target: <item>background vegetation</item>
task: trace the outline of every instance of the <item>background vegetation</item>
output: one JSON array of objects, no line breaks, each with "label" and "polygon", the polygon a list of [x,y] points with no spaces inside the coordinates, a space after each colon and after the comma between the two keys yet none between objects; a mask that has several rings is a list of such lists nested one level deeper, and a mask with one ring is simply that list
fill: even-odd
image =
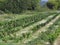
[{"label": "background vegetation", "polygon": [[[41,8],[40,4],[40,0],[0,0],[0,12],[7,12],[16,13],[20,13],[26,10],[34,10],[43,11],[41,10],[42,8]],[[60,5],[60,0],[49,0],[50,3],[54,4],[54,9],[59,9],[60,7],[59,3]],[[45,7],[44,7],[46,9],[43,9],[43,10],[47,9],[46,10],[48,9]]]}]

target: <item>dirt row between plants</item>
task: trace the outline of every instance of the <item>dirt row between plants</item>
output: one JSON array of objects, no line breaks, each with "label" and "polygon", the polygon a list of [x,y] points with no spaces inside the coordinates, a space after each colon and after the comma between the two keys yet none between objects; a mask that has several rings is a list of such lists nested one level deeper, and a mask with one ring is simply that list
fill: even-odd
[{"label": "dirt row between plants", "polygon": [[55,39],[54,45],[60,45],[60,34],[56,40]]}]

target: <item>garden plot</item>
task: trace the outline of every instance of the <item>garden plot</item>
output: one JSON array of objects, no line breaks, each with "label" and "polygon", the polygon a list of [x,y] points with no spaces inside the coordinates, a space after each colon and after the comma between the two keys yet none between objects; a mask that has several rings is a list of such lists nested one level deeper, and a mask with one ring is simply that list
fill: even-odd
[{"label": "garden plot", "polygon": [[[24,34],[26,34],[26,32],[23,32],[22,34],[19,34],[19,36],[14,36],[12,35],[13,37],[16,37],[17,40],[19,40],[19,38],[21,39],[22,38],[22,41],[26,35],[25,36],[23,36]],[[49,18],[46,18],[46,20],[45,23],[50,22],[50,20],[54,19],[57,15],[54,15],[54,16],[49,16]],[[31,34],[29,33],[30,31],[27,31],[28,34],[27,35]],[[19,33],[22,32],[20,31]],[[44,24],[43,22],[42,24]],[[47,20],[47,19],[49,19]],[[46,22],[46,21],[48,21]],[[22,35],[22,37],[21,36]],[[41,23],[40,23],[41,24]],[[17,33],[16,33],[17,34]],[[24,33],[24,34],[23,33]],[[23,35],[22,35],[23,34]],[[20,37],[19,36],[20,36]],[[20,38],[21,37],[21,38]]]},{"label": "garden plot", "polygon": [[[9,33],[12,33],[18,31],[20,28],[23,28],[29,25],[32,25],[33,23],[37,22],[49,16],[50,14],[41,15],[39,14],[39,15],[33,15],[34,16],[26,17],[21,19],[17,19],[17,20],[5,21],[5,22],[0,22],[0,29],[6,31],[7,34],[9,32]],[[54,13],[53,13],[54,14]],[[16,28],[17,27],[17,28]],[[6,30],[7,30],[7,31]]]},{"label": "garden plot", "polygon": [[[17,15],[13,17],[14,16],[10,17],[6,16],[6,17],[4,15],[4,17],[2,16],[3,17],[2,20],[4,20],[5,17],[6,19],[7,19],[7,20],[0,22],[0,40],[1,38],[2,42],[11,43],[17,43],[23,45],[21,44],[25,45],[27,43],[32,42],[30,41],[34,40],[39,37],[39,36],[42,32],[46,32],[50,26],[54,24],[60,17],[59,13],[51,13],[47,14],[49,13],[40,14],[40,13],[36,15],[32,15],[28,16],[29,15],[26,16],[22,15],[24,16],[18,15],[20,16]],[[57,26],[59,25],[55,26],[57,28],[60,26]],[[8,19],[8,18],[9,18],[10,19]],[[9,20],[10,20],[10,21],[9,22]],[[2,24],[2,22],[3,22],[3,23]],[[59,24],[60,24],[60,23],[59,22]],[[54,26],[53,25],[53,27],[54,27]],[[55,29],[54,28],[54,30],[55,30]]]},{"label": "garden plot", "polygon": [[[34,36],[38,38],[33,39],[35,38],[32,39],[31,37],[31,41],[29,38],[29,43],[25,44],[27,45],[31,45],[29,44],[34,45],[32,44],[39,45],[42,41],[43,45],[47,45],[48,43],[48,45],[50,44],[46,41],[50,41],[48,39],[52,40],[51,41],[52,44],[54,41],[58,36],[59,33],[60,35],[60,32],[59,27],[58,27],[54,27],[58,25],[59,26],[60,26],[60,20],[59,22],[60,18],[60,15],[58,20],[56,17],[55,19],[57,19],[53,24],[52,26],[51,24],[49,28],[49,25],[47,29],[46,30],[48,31],[42,32],[39,36],[41,37],[37,37],[36,35]],[[25,40],[24,42],[26,43]],[[53,37],[53,41],[52,39]],[[36,32],[36,34],[37,34],[37,33]],[[28,42],[28,41],[27,40],[27,42]],[[42,45],[42,44],[41,43],[41,45]]]},{"label": "garden plot", "polygon": [[30,26],[25,28],[26,29],[19,30],[21,31],[16,32],[17,35],[22,35],[20,34],[26,33],[31,31],[32,33],[32,30],[30,29],[34,28],[34,26],[40,25],[46,23],[49,19],[53,18],[56,14],[52,15],[51,15],[47,17],[47,18],[42,20],[38,22],[33,24],[33,25]]},{"label": "garden plot", "polygon": [[35,33],[29,38],[25,40],[24,39],[24,43],[27,43],[32,40],[37,38],[40,33],[43,32],[47,31],[46,28],[47,28],[52,25],[53,25],[54,22],[60,18],[60,15],[58,16],[50,22],[45,26],[43,27]]}]

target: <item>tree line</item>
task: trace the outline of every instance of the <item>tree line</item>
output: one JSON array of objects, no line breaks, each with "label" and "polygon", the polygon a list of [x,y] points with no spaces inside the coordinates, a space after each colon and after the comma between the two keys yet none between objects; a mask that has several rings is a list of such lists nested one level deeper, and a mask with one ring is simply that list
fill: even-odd
[{"label": "tree line", "polygon": [[[39,6],[40,2],[39,4],[40,0],[0,0],[0,10],[6,12],[19,13],[23,12],[25,10],[32,10],[41,9],[39,8],[40,4]],[[47,7],[51,8],[50,7],[48,7],[52,5],[54,8],[55,9],[59,9],[60,7],[60,0],[51,1],[53,0],[51,0],[48,4],[47,2]]]},{"label": "tree line", "polygon": [[18,13],[22,12],[24,10],[35,10],[35,8],[37,5],[39,1],[37,0],[7,0],[3,1],[0,1],[0,10],[7,12]]}]

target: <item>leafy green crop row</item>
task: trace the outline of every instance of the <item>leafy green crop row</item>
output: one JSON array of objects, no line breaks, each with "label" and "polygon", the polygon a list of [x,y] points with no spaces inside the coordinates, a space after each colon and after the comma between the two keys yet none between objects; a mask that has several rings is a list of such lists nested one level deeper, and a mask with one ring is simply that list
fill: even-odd
[{"label": "leafy green crop row", "polygon": [[36,26],[31,30],[34,32],[38,30],[38,29],[46,25],[47,24],[59,14],[55,14],[57,15],[54,15],[54,17],[47,19],[47,21],[46,22]]},{"label": "leafy green crop row", "polygon": [[[23,40],[24,38],[29,38],[31,34],[29,31],[28,33],[23,33],[20,37],[16,37],[16,36],[12,37],[9,35],[9,37],[6,37],[9,38],[7,40],[9,39],[9,40],[13,40],[17,42]],[[34,32],[36,31],[47,24],[48,23],[57,16],[57,14],[55,15],[51,18],[48,19],[47,22],[40,24],[36,26],[33,29],[31,29]],[[2,36],[3,34],[1,36],[3,39],[6,39],[6,38],[3,38],[4,36]],[[11,34],[14,35],[14,34]],[[2,32],[1,32],[2,33]],[[5,33],[5,32],[4,32]],[[9,33],[9,32],[8,32]],[[7,35],[8,36],[8,35]]]},{"label": "leafy green crop row", "polygon": [[[23,27],[23,28],[34,23],[35,22],[39,21],[49,16],[50,14],[41,15],[39,15],[41,14],[35,15],[28,17],[27,17],[20,19],[14,20],[3,22],[0,23],[0,32],[1,30],[5,32],[12,33],[15,31],[17,30],[15,30],[17,26],[18,28],[18,26],[21,27]],[[15,29],[12,29],[13,28]]]},{"label": "leafy green crop row", "polygon": [[[39,37],[34,40],[33,40],[26,44],[27,45],[36,45],[36,44],[40,45],[41,44],[42,45],[46,45],[45,42],[49,42],[50,45],[54,45],[53,44],[55,40],[58,36],[60,33],[60,17],[55,23],[48,28],[48,31],[44,32],[42,32],[39,36]],[[59,27],[56,27],[57,26]],[[45,44],[43,44],[43,43],[44,43]]]}]

